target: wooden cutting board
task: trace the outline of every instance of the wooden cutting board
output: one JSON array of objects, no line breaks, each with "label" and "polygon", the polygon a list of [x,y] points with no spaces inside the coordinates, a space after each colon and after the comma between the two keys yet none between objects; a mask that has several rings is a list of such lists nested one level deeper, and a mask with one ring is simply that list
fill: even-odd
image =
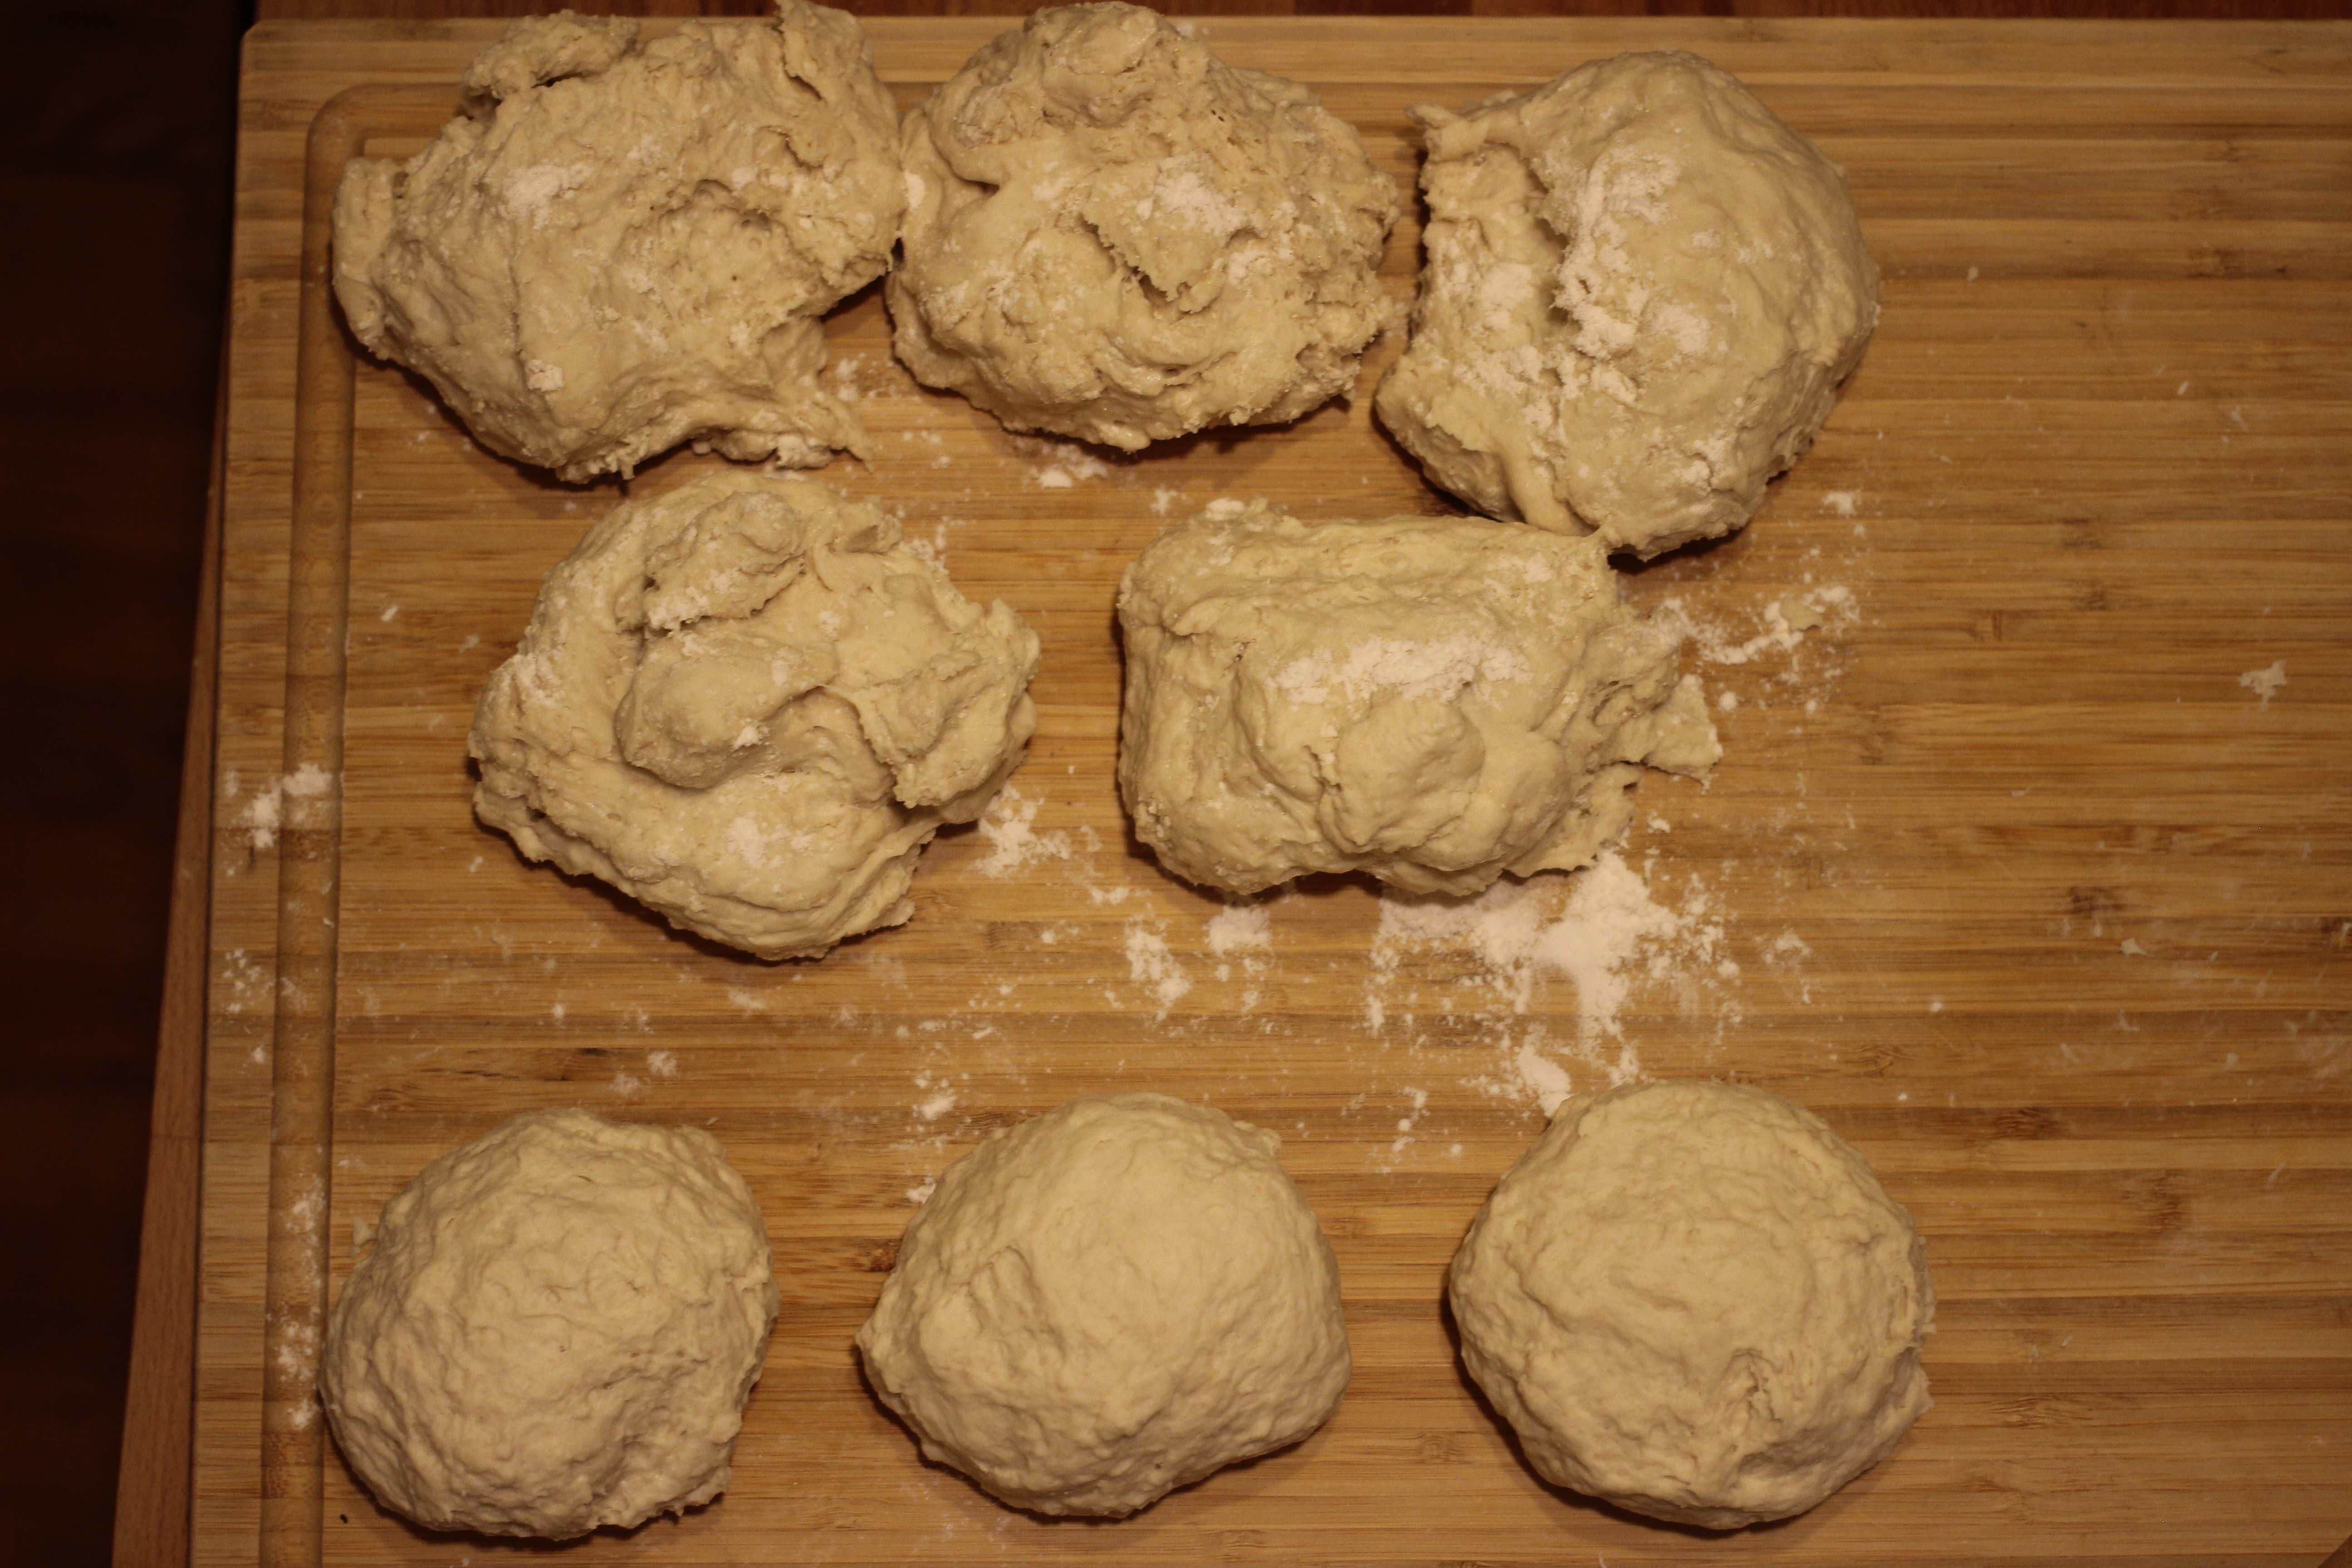
[{"label": "wooden cutting board", "polygon": [[[1356,399],[1283,429],[1195,439],[1130,460],[1027,441],[896,373],[872,290],[831,321],[835,381],[858,394],[878,455],[824,478],[897,505],[972,596],[1006,598],[1042,635],[1038,742],[1014,784],[1029,826],[948,834],[924,861],[913,921],[808,964],[764,965],[678,936],[624,900],[527,864],[470,819],[465,737],[476,689],[518,637],[541,577],[620,490],[562,487],[479,452],[415,381],[354,357],[320,286],[325,195],[348,154],[413,150],[451,110],[457,72],[497,25],[272,24],[250,35],[243,75],[212,893],[194,1537],[206,1564],[505,1561],[515,1547],[417,1532],[373,1506],[325,1440],[310,1386],[320,1314],[383,1202],[435,1153],[523,1109],[562,1105],[710,1127],[753,1185],[775,1241],[784,1310],[722,1502],[567,1552],[573,1562],[1645,1563],[2311,1563],[2352,1528],[2352,26],[1322,18],[1210,23],[1227,58],[1306,79],[1409,182],[1408,105],[1463,104],[1623,47],[1694,47],[1735,71],[1845,167],[1885,279],[1884,323],[1824,436],[1742,537],[1628,574],[1635,602],[1681,601],[1727,750],[1708,786],[1651,778],[1614,881],[1648,903],[1645,948],[1589,947],[1584,986],[1449,938],[1412,942],[1370,885],[1315,881],[1265,905],[1265,945],[1232,945],[1220,903],[1165,878],[1127,839],[1114,791],[1116,577],[1160,527],[1217,496],[1265,495],[1311,516],[1444,510]],[[1853,1139],[1921,1223],[1941,1298],[1930,1413],[1890,1460],[1799,1521],[1721,1539],[1646,1524],[1539,1485],[1463,1379],[1439,1305],[1443,1267],[1490,1184],[1539,1130],[1545,1096],[1631,1074],[1741,1078],[1795,1096]],[[986,1132],[1084,1092],[1144,1087],[1203,1100],[1272,1129],[1338,1249],[1358,1371],[1340,1412],[1317,1436],[1111,1526],[1039,1521],[929,1466],[863,1389],[850,1346],[920,1185]],[[1002,22],[870,22],[882,74],[911,102]],[[1586,929],[1558,877],[1527,895],[1562,942]],[[1391,241],[1386,282],[1408,299],[1417,254],[1410,219]],[[638,478],[644,494],[716,463],[681,453]]]}]

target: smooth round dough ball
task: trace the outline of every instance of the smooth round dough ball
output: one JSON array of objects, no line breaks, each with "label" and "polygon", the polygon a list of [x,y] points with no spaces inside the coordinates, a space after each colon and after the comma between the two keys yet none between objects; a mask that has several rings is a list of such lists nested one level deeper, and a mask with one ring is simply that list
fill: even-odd
[{"label": "smooth round dough ball", "polygon": [[1517,1433],[1531,1465],[1547,1479],[1644,1515],[1728,1530],[1807,1510],[1886,1454],[1930,1402],[1918,1358],[1935,1308],[1921,1244],[1907,1212],[1888,1198],[1863,1158],[1812,1113],[1762,1089],[1707,1082],[1654,1082],[1570,1100],[1487,1199],[1452,1264],[1449,1292],[1467,1370]]},{"label": "smooth round dough ball", "polygon": [[684,928],[767,959],[818,956],[848,935],[905,921],[915,864],[941,825],[974,820],[1021,762],[1036,721],[1027,689],[1040,654],[1036,636],[1000,600],[985,609],[961,595],[937,561],[909,546],[889,515],[812,480],[719,468],[660,495],[615,507],[548,576],[517,653],[491,675],[478,700],[470,744],[480,769],[475,812],[529,858],[604,880]]},{"label": "smooth round dough ball", "polygon": [[1430,214],[1412,342],[1376,395],[1378,416],[1436,482],[1487,513],[1566,531],[1598,531],[1612,547],[1644,556],[1740,529],[1762,503],[1766,483],[1809,447],[1876,322],[1878,276],[1839,171],[1727,73],[1688,53],[1626,54],[1577,68],[1528,93],[1496,99],[1461,114],[1418,109],[1427,147],[1421,178]]},{"label": "smooth round dough ball", "polygon": [[1118,779],[1137,833],[1170,871],[1202,885],[1245,894],[1312,872],[1365,872],[1410,892],[1477,893],[1504,875],[1584,866],[1625,826],[1643,766],[1703,774],[1720,752],[1696,681],[1678,675],[1679,624],[1627,609],[1600,543],[1480,519],[1434,517],[1306,522],[1261,503],[1223,502],[1160,535],[1126,571],[1118,604],[1126,666]]},{"label": "smooth round dough ball", "polygon": [[1168,20],[1139,5],[1112,3],[1045,8],[989,44],[903,122],[908,199],[902,261],[887,284],[898,355],[920,382],[961,394],[1013,429],[1055,432],[1130,450],[1210,426],[1287,422],[1352,388],[1361,354],[1392,313],[1374,275],[1400,206],[1393,180],[1371,165],[1356,133],[1297,82],[1228,66]]},{"label": "smooth round dough ball", "polygon": [[1076,1100],[992,1138],[949,1168],[908,1227],[878,1303],[856,1339],[870,1385],[917,1435],[926,1457],[962,1471],[1004,1502],[1045,1514],[1127,1515],[1221,1468],[1302,1440],[1335,1409],[1350,1373],[1335,1261],[1309,1208],[1276,1160],[1276,1137],[1216,1111],[1155,1094],[1130,1093]]},{"label": "smooth round dough ball", "polygon": [[736,458],[818,467],[837,448],[866,449],[857,417],[815,383],[825,356],[819,316],[887,268],[904,198],[891,99],[874,73],[865,36],[846,12],[781,0],[773,21],[690,22],[645,43],[635,20],[561,14],[520,21],[467,69],[460,116],[414,159],[354,159],[340,184],[334,210],[333,286],[354,333],[370,353],[420,372],[485,447],[574,480],[621,473],[686,440]]},{"label": "smooth round dough ball", "polygon": [[356,1265],[331,1316],[319,1384],[337,1440],[355,1473],[382,1504],[428,1528],[562,1539],[707,1503],[729,1485],[732,1450],[780,1305],[760,1209],[716,1141],[701,1130],[614,1123],[569,1109],[520,1115],[431,1163],[386,1205],[370,1251]]}]

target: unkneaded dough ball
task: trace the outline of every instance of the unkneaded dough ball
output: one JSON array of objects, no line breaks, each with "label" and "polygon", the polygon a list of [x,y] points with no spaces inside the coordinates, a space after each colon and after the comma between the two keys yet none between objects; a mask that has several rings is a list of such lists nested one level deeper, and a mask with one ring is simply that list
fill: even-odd
[{"label": "unkneaded dough ball", "polygon": [[942,566],[908,545],[891,517],[814,481],[720,469],[654,498],[619,505],[550,574],[517,653],[492,674],[478,702],[470,748],[481,769],[475,812],[531,858],[604,879],[686,929],[768,959],[819,955],[846,936],[906,921],[913,867],[941,825],[974,820],[1022,759],[1035,720],[1027,689],[1039,658],[1038,638],[1001,600],[984,609],[959,594]]},{"label": "unkneaded dough ball", "polygon": [[1335,1409],[1351,1372],[1335,1262],[1310,1209],[1276,1160],[1276,1137],[1216,1111],[1151,1093],[1077,1100],[992,1138],[949,1168],[908,1226],[877,1305],[856,1338],[871,1386],[914,1431],[927,1458],[961,1470],[1004,1502],[1045,1514],[1127,1515],[1219,1468],[1304,1439]]},{"label": "unkneaded dough ball", "polygon": [[818,316],[887,268],[904,199],[891,100],[875,75],[863,33],[846,12],[782,0],[773,22],[693,22],[641,45],[635,20],[559,15],[520,21],[465,76],[462,113],[426,151],[405,162],[358,158],[344,172],[334,209],[334,289],[355,335],[371,353],[421,372],[487,447],[574,480],[619,472],[689,439],[733,458],[817,467],[836,448],[865,449],[860,422],[814,381],[825,355]]},{"label": "unkneaded dough ball", "polygon": [[1740,529],[1761,503],[1766,483],[1809,447],[1877,319],[1877,274],[1838,169],[1724,71],[1687,53],[1635,53],[1582,67],[1529,93],[1497,99],[1460,115],[1422,108],[1427,151],[1422,179],[1430,214],[1412,342],[1377,393],[1378,416],[1436,482],[1487,512],[1563,531],[1597,531],[1613,548],[1645,555]]},{"label": "unkneaded dough ball", "polygon": [[1046,8],[991,43],[903,122],[908,205],[903,260],[887,285],[898,355],[920,382],[961,393],[1014,429],[1056,432],[1130,450],[1209,426],[1286,422],[1351,389],[1361,354],[1391,313],[1373,278],[1399,205],[1393,181],[1371,165],[1356,133],[1297,82],[1228,66],[1167,20],[1141,6],[1113,3]]},{"label": "unkneaded dough ball", "polygon": [[1765,1090],[1707,1082],[1654,1082],[1568,1101],[1535,1146],[1501,1179],[1453,1261],[1449,1294],[1467,1367],[1545,1479],[1645,1515],[1724,1530],[1803,1512],[1885,1455],[1930,1402],[1918,1358],[1935,1308],[1921,1244],[1906,1211],[1888,1198],[1863,1158],[1812,1113]]},{"label": "unkneaded dough ball", "polygon": [[356,1265],[331,1314],[319,1384],[336,1438],[359,1478],[383,1504],[429,1528],[562,1539],[707,1503],[729,1485],[731,1453],[780,1303],[759,1207],[715,1140],[701,1130],[614,1123],[581,1110],[523,1114],[433,1162],[386,1205],[370,1251]]},{"label": "unkneaded dough ball", "polygon": [[1720,753],[1696,681],[1677,678],[1680,624],[1629,611],[1600,544],[1479,519],[1430,517],[1307,523],[1266,506],[1226,501],[1163,534],[1128,568],[1118,600],[1126,663],[1118,780],[1138,835],[1173,873],[1202,885],[1246,894],[1310,872],[1363,871],[1412,892],[1475,893],[1504,874],[1584,866],[1626,823],[1642,765],[1702,774]]}]

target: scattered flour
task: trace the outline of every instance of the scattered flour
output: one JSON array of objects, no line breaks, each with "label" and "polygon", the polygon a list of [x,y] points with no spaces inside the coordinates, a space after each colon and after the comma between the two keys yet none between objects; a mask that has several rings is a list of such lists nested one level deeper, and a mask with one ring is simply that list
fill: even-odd
[{"label": "scattered flour", "polygon": [[[260,787],[234,822],[247,831],[252,851],[260,852],[274,848],[282,825],[286,799],[311,799],[325,795],[335,787],[337,778],[314,763],[304,763],[293,773]],[[230,799],[237,793],[236,774],[232,771],[227,777],[225,794]]]},{"label": "scattered flour", "polygon": [[[1487,1094],[1549,1110],[1572,1090],[1568,1068],[1557,1057],[1549,1027],[1533,1017],[1549,983],[1564,979],[1575,991],[1576,1037],[1556,1047],[1597,1072],[1612,1087],[1643,1076],[1638,1052],[1624,1037],[1621,1015],[1637,984],[1674,986],[1678,1005],[1692,1011],[1706,991],[1738,975],[1738,964],[1727,956],[1725,929],[1704,889],[1694,887],[1678,905],[1661,901],[1622,852],[1612,848],[1580,873],[1502,881],[1475,900],[1449,900],[1382,896],[1365,996],[1365,1025],[1376,1034],[1387,1028],[1406,1000],[1414,1004],[1407,1023],[1433,1005],[1458,1029],[1466,1020],[1496,1053],[1496,1071],[1470,1081]],[[1456,986],[1472,992],[1471,1006],[1454,996],[1399,998],[1394,993],[1407,955],[1433,950],[1469,961]],[[1738,1022],[1737,1006],[1717,1005],[1718,1032]]]},{"label": "scattered flour", "polygon": [[1762,629],[1738,641],[1721,627],[1694,621],[1681,599],[1673,597],[1661,604],[1660,614],[1683,626],[1702,660],[1711,664],[1746,665],[1769,653],[1793,653],[1799,648],[1806,633],[1819,629],[1843,630],[1860,619],[1859,603],[1852,590],[1841,584],[1818,585],[1765,605],[1760,613]]},{"label": "scattered flour", "polygon": [[1564,879],[1545,877],[1505,881],[1467,900],[1416,900],[1384,894],[1372,953],[1375,972],[1392,972],[1405,948],[1442,944],[1465,949],[1480,963],[1484,983],[1507,1000],[1514,1014],[1528,1013],[1539,985],[1551,975],[1565,977],[1576,987],[1580,1038],[1588,1043],[1622,1036],[1619,1016],[1636,973],[1659,980],[1696,961],[1724,979],[1738,973],[1737,965],[1722,955],[1723,926],[1710,918],[1704,894],[1680,911],[1656,901],[1640,874],[1612,847],[1584,870]]},{"label": "scattered flour", "polygon": [[994,879],[1023,871],[1045,860],[1068,860],[1073,853],[1069,835],[1060,831],[1037,832],[1034,825],[1041,803],[1024,795],[1010,784],[1001,790],[979,820],[978,831],[990,846],[990,855],[977,863],[977,870]]},{"label": "scattered flour", "polygon": [[2266,667],[2243,672],[2238,678],[2238,685],[2259,697],[2262,709],[2266,710],[2271,700],[2287,682],[2284,659],[2280,659]]},{"label": "scattered flour", "polygon": [[1070,489],[1081,481],[1108,479],[1116,472],[1112,465],[1079,444],[1034,437],[1013,437],[1010,441],[1016,454],[1030,461],[1029,479],[1042,489]]},{"label": "scattered flour", "polygon": [[1222,958],[1244,951],[1269,949],[1271,945],[1271,925],[1269,910],[1262,904],[1235,904],[1228,906],[1207,921],[1206,944],[1212,955]]},{"label": "scattered flour", "polygon": [[1164,937],[1143,919],[1129,920],[1126,924],[1125,951],[1131,980],[1147,987],[1157,1005],[1156,1018],[1164,1019],[1170,1009],[1192,989],[1193,982],[1175,957]]}]

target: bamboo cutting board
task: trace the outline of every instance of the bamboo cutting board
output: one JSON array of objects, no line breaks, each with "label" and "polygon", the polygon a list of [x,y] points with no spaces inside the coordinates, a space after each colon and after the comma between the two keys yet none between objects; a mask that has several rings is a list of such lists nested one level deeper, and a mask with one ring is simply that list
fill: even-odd
[{"label": "bamboo cutting board", "polygon": [[[1681,602],[1727,748],[1710,785],[1647,780],[1615,884],[1645,899],[1653,939],[1567,974],[1511,966],[1461,938],[1406,942],[1369,885],[1323,879],[1269,902],[1262,946],[1129,843],[1111,783],[1118,680],[1109,611],[1118,571],[1161,526],[1214,497],[1262,495],[1321,517],[1446,509],[1353,401],[1283,429],[1192,439],[1129,461],[1028,441],[896,373],[873,290],[831,321],[835,383],[859,395],[878,455],[823,477],[897,505],[974,598],[1004,597],[1041,633],[1040,731],[1010,819],[943,837],[923,862],[913,921],[810,963],[767,966],[678,936],[620,899],[526,864],[470,820],[464,740],[476,689],[520,633],[540,578],[620,492],[559,486],[479,452],[414,381],[353,357],[322,288],[324,196],[346,156],[414,150],[452,110],[457,74],[498,25],[274,24],[250,35],[243,79],[215,808],[194,1534],[204,1563],[446,1563],[505,1560],[520,1547],[418,1532],[373,1506],[326,1441],[310,1389],[320,1315],[383,1202],[432,1155],[520,1110],[562,1104],[710,1127],[753,1185],[775,1241],[784,1311],[719,1504],[566,1550],[579,1563],[2312,1563],[2352,1529],[2352,26],[1328,18],[1211,23],[1226,58],[1309,81],[1407,183],[1410,104],[1463,104],[1623,47],[1693,47],[1735,71],[1845,167],[1886,281],[1879,334],[1822,438],[1742,537],[1628,574],[1636,603]],[[1491,1183],[1540,1128],[1546,1097],[1626,1075],[1737,1077],[1793,1095],[1853,1138],[1921,1223],[1942,1304],[1927,1362],[1937,1404],[1891,1459],[1802,1519],[1724,1539],[1640,1522],[1538,1484],[1461,1376],[1439,1302],[1444,1265]],[[1146,1087],[1206,1101],[1273,1129],[1339,1255],[1357,1374],[1322,1433],[1110,1527],[1008,1512],[916,1452],[862,1388],[850,1344],[922,1184],[985,1133],[1083,1092]],[[911,102],[1003,22],[871,21],[884,77]],[[1386,282],[1408,299],[1417,251],[1410,218],[1391,242]],[[634,482],[653,492],[718,461],[677,454]],[[1528,895],[1564,934],[1571,879]]]}]

